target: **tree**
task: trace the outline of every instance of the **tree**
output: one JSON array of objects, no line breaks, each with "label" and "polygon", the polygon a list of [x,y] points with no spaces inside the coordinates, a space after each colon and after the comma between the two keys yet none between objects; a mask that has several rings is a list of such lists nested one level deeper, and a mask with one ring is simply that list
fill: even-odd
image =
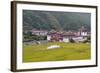
[{"label": "tree", "polygon": [[68,40],[72,43],[76,43],[75,42],[72,38]]}]

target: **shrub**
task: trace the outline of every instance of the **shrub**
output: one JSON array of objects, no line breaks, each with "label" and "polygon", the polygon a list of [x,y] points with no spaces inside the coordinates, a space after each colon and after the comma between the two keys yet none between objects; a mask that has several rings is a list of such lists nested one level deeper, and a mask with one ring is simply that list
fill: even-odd
[{"label": "shrub", "polygon": [[72,38],[68,40],[72,43],[76,43],[75,42]]}]

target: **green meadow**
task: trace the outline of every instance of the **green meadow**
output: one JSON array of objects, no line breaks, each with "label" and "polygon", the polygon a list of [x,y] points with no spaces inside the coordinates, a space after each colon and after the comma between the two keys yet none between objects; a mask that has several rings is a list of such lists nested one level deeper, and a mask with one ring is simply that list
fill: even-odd
[{"label": "green meadow", "polygon": [[[23,62],[27,62],[25,63],[30,62],[35,62],[50,61],[57,61],[72,60],[81,60],[90,59],[91,57],[91,49],[90,45],[91,47],[90,43],[70,43],[56,42],[50,42],[46,44],[40,44],[36,45],[38,44],[31,45],[33,44],[29,45],[23,45]],[[50,49],[46,49],[50,46],[52,45],[59,45],[60,47],[61,48]]]}]

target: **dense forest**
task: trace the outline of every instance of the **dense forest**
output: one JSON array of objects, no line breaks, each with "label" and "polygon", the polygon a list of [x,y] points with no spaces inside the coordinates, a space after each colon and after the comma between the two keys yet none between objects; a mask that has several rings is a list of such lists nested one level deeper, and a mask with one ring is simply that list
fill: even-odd
[{"label": "dense forest", "polygon": [[72,12],[62,12],[56,11],[58,12],[54,11],[43,11],[29,10],[23,10],[23,30],[30,30],[35,28],[38,29],[48,30],[49,31],[53,29],[55,30],[59,30],[70,31],[68,30],[74,31],[78,31],[78,29],[79,29],[83,26],[89,31],[90,31],[91,19],[91,15],[90,13],[86,13]]}]

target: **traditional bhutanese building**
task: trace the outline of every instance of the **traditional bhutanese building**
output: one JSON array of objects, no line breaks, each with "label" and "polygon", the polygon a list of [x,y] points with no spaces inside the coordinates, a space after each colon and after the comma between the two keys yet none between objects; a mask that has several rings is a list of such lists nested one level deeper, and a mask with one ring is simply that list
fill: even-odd
[{"label": "traditional bhutanese building", "polygon": [[80,31],[75,32],[71,32],[71,31],[60,33],[62,32],[57,32],[55,31],[48,34],[47,35],[47,40],[50,41],[54,41],[65,42],[69,42],[70,40],[71,39],[72,39],[76,41],[83,41],[87,39],[87,36],[90,36],[90,32],[86,32],[88,31],[83,27],[80,29],[78,30]]},{"label": "traditional bhutanese building", "polygon": [[43,36],[46,36],[48,32],[49,31],[43,30],[32,29],[31,31],[33,35],[36,35],[41,36],[39,35]]}]

